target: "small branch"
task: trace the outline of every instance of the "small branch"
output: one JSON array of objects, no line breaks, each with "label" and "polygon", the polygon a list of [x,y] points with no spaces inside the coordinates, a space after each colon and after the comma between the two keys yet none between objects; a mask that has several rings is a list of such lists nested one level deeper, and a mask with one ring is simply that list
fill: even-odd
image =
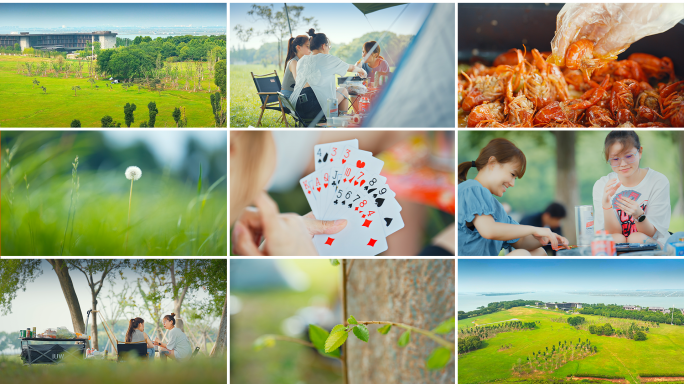
[{"label": "small branch", "polygon": [[[347,262],[346,258],[341,260],[342,281],[342,285],[341,290],[342,300],[343,324],[347,324],[348,315],[347,310],[347,270],[346,266]],[[347,352],[347,345],[348,344],[344,343],[341,348],[342,356],[341,360],[342,366],[343,380],[343,384],[348,384]]]},{"label": "small branch", "polygon": [[346,278],[348,281],[351,270],[352,267],[354,262],[354,259],[351,259],[349,263],[349,266],[346,272]]},{"label": "small branch", "polygon": [[430,338],[443,346],[448,348],[455,351],[455,343],[447,341],[438,336],[433,332],[402,323],[393,322],[385,321],[358,321],[359,324],[388,324],[403,328],[414,332],[422,334]]}]

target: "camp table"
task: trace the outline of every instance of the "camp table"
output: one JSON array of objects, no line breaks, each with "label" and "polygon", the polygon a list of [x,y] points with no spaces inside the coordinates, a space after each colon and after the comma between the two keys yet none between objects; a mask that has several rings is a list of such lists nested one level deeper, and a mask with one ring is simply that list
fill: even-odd
[{"label": "camp table", "polygon": [[[22,354],[26,351],[26,357],[25,364],[31,365],[34,364],[56,364],[62,359],[67,356],[85,356],[85,345],[86,339],[34,338],[20,338]],[[63,344],[30,344],[31,341],[35,342],[39,341],[56,342],[81,342],[83,343],[63,346]]]}]

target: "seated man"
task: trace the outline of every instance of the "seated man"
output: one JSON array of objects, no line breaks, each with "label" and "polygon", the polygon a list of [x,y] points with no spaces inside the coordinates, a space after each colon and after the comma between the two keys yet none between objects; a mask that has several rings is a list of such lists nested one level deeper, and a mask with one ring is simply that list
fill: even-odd
[{"label": "seated man", "polygon": [[[539,227],[545,227],[550,228],[552,232],[562,236],[562,233],[560,223],[561,219],[566,218],[566,210],[563,205],[553,202],[547,207],[545,211],[523,217],[523,218],[520,222],[521,225],[529,225]],[[543,247],[549,255],[554,256],[556,252],[548,245]]]},{"label": "seated man", "polygon": [[170,315],[166,315],[163,319],[163,325],[165,329],[170,330],[167,334],[169,341],[165,344],[155,340],[154,345],[160,346],[160,357],[164,360],[168,357],[177,360],[182,360],[190,358],[192,353],[192,348],[187,337],[180,329],[175,327],[176,322],[174,312]]}]

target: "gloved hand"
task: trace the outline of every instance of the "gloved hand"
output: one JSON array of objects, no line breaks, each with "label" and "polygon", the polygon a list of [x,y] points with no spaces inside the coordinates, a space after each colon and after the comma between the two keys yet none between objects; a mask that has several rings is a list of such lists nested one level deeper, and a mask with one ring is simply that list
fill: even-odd
[{"label": "gloved hand", "polygon": [[684,4],[680,3],[655,4],[651,3],[629,4],[585,3],[567,3],[561,10],[557,16],[557,22],[556,33],[551,43],[552,49],[552,55],[546,60],[560,66],[565,66],[565,56],[569,46],[580,39],[588,39],[594,43],[593,57],[607,60],[616,60],[618,54],[624,51],[633,43],[643,37],[663,32],[671,28],[684,18]]}]

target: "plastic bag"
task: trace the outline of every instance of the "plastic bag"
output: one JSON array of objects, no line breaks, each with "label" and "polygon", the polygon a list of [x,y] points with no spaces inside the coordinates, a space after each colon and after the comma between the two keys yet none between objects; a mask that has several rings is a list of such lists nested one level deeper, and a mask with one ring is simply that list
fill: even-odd
[{"label": "plastic bag", "polygon": [[368,93],[368,88],[364,85],[362,81],[353,81],[349,80],[344,83],[340,86],[344,86],[350,94],[358,94],[356,95]]},{"label": "plastic bag", "polygon": [[58,327],[56,331],[56,334],[57,338],[62,339],[70,339],[75,337],[75,334],[70,331],[65,327]]},{"label": "plastic bag", "polygon": [[[594,43],[593,56],[606,62],[617,59],[617,55],[623,52],[634,42],[646,36],[661,33],[671,28],[684,18],[684,4],[680,3],[655,4],[651,3],[629,4],[585,3],[567,3],[561,10],[557,16],[556,33],[551,43],[552,49],[552,54],[546,61],[561,66],[565,66],[565,53],[571,44],[582,39],[588,39]],[[673,42],[673,49],[677,49],[677,42]]]}]

